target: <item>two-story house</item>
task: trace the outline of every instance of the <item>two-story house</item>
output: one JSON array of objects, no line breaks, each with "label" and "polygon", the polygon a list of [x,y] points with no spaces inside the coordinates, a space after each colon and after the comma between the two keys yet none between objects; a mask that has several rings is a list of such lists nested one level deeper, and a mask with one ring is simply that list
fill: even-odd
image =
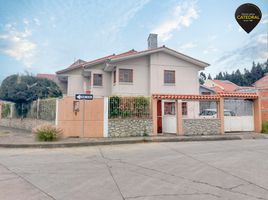
[{"label": "two-story house", "polygon": [[116,95],[127,96],[150,96],[153,94],[199,94],[199,89],[198,72],[208,66],[209,64],[173,50],[164,46],[158,47],[157,44],[157,34],[150,34],[148,38],[148,49],[143,51],[137,51],[133,49],[129,51],[119,54],[113,54],[91,61],[78,60],[67,68],[57,72],[57,75],[62,84],[66,84],[68,96],[72,96],[78,93],[92,93],[96,97]]}]

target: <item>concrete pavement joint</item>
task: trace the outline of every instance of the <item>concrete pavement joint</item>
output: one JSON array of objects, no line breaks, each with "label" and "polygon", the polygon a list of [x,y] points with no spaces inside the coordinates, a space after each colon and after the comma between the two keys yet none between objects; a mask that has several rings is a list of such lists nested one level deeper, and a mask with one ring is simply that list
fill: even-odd
[{"label": "concrete pavement joint", "polygon": [[[229,175],[236,178],[241,180],[249,184],[253,185],[266,191],[268,191],[268,189],[267,189],[252,182],[240,177],[236,175],[234,175],[220,168],[214,166],[201,160],[194,158],[194,157],[187,154],[171,147],[168,147],[163,144],[163,146],[164,146],[169,149],[173,151],[181,154],[196,161],[197,161],[210,167],[220,171],[227,175]],[[210,184],[206,182],[193,180],[198,183],[200,183],[207,184],[211,186],[217,187],[221,189],[227,190],[231,192],[242,194],[256,198],[260,199],[264,199],[264,198],[251,195],[249,195],[249,194],[236,191],[230,188],[224,188],[220,186]],[[241,184],[237,185],[238,186]]]},{"label": "concrete pavement joint", "polygon": [[37,186],[35,185],[24,177],[17,173],[13,171],[6,166],[2,163],[0,163],[0,167],[1,166],[4,168],[17,176],[21,179],[28,183],[28,184],[32,186],[42,193],[49,197],[50,198],[54,200],[56,200],[53,196],[49,194]]},{"label": "concrete pavement joint", "polygon": [[[113,181],[115,184],[123,200],[125,200],[125,198],[122,193],[118,184],[114,176],[113,175],[113,174],[110,167],[106,162],[107,161],[104,162],[113,180]],[[105,158],[102,151],[100,147],[98,148],[101,156],[105,161]]]},{"label": "concrete pavement joint", "polygon": [[[238,194],[245,195],[243,196],[251,197],[264,200],[268,200],[267,199],[260,197],[256,196],[241,192],[233,190],[229,188],[225,188],[217,185],[215,185],[205,182],[192,179],[181,176],[176,175],[161,171],[155,169],[149,168],[139,165],[132,163],[127,162],[120,159],[112,159],[107,157],[103,157],[106,159],[124,164],[128,164],[127,165],[139,167],[147,170],[154,171],[158,173],[162,174],[179,178],[189,181],[193,183],[199,184],[206,185],[210,187],[216,188],[224,191],[233,193]],[[236,186],[238,186],[237,184]]]},{"label": "concrete pavement joint", "polygon": [[142,195],[138,196],[126,197],[126,199],[135,199],[149,197],[172,197],[187,196],[194,196],[199,195],[197,196],[201,195],[212,196],[217,198],[221,198],[221,196],[209,193],[201,193],[197,192],[195,193],[189,193],[175,194],[177,193],[171,194],[157,194],[153,195],[155,194],[149,195]]}]

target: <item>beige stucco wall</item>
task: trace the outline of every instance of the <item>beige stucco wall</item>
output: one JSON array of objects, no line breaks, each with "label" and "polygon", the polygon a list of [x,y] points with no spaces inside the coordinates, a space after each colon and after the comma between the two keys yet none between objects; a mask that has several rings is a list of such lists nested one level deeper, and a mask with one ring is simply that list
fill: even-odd
[{"label": "beige stucco wall", "polygon": [[81,75],[69,75],[68,77],[68,81],[67,96],[73,96],[78,93],[84,93],[83,82],[83,76]]},{"label": "beige stucco wall", "polygon": [[[140,57],[142,58],[138,58],[120,62],[116,63],[115,62],[116,68],[116,77],[117,79],[115,85],[113,82],[113,78],[111,79],[112,91],[112,95],[136,96],[142,95],[145,96],[149,96],[149,62],[148,57]],[[133,83],[125,83],[119,82],[119,69],[133,69]]]},{"label": "beige stucco wall", "polygon": [[[95,97],[99,97],[110,96],[111,94],[111,82],[112,84],[111,76],[111,72],[107,72],[103,71],[103,64],[101,65],[102,64],[91,67],[87,70],[90,70],[91,72],[91,78],[92,76],[91,85],[91,92]],[[94,73],[97,74],[103,74],[103,85],[101,86],[93,86],[93,77]]]},{"label": "beige stucco wall", "polygon": [[[135,58],[124,61],[113,63],[116,67],[116,77],[117,79],[115,85],[113,82],[113,72],[105,72],[103,69],[105,64],[100,64],[86,69],[90,71],[93,77],[94,73],[99,73],[103,74],[103,86],[93,86],[93,78],[91,81],[91,86],[90,91],[95,97],[99,97],[115,95],[130,96],[149,96],[152,94],[199,94],[199,86],[198,73],[202,68],[162,52],[138,58]],[[65,74],[68,76],[68,96],[72,96],[77,93],[84,93],[86,89],[85,84],[86,79],[82,75],[82,69],[77,69]],[[119,69],[133,69],[133,83],[119,83]],[[175,85],[164,85],[164,70],[176,70],[176,81]]]},{"label": "beige stucco wall", "polygon": [[[150,86],[150,93],[153,94],[191,94],[199,94],[199,84],[198,73],[202,68],[190,63],[184,61],[173,56],[169,55],[165,53],[156,53],[151,55],[150,64],[150,73],[151,77]],[[175,85],[164,85],[164,70],[175,70],[176,75],[175,76],[176,81]]]}]

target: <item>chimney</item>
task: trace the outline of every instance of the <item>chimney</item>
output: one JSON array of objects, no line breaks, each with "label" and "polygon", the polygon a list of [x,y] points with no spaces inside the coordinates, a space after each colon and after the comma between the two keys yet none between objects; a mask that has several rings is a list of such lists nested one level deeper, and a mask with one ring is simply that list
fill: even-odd
[{"label": "chimney", "polygon": [[153,49],[158,47],[157,40],[157,34],[151,33],[150,32],[148,39],[147,38],[148,45],[148,49]]}]

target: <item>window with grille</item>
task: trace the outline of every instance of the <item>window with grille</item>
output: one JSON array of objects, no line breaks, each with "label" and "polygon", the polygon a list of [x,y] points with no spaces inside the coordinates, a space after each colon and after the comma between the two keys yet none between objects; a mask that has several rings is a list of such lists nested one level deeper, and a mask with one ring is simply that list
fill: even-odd
[{"label": "window with grille", "polygon": [[187,115],[187,102],[182,102],[182,115]]},{"label": "window with grille", "polygon": [[173,70],[164,70],[164,83],[167,84],[175,84],[175,71]]},{"label": "window with grille", "polygon": [[96,86],[102,86],[103,84],[103,75],[101,74],[94,74],[93,77],[93,85]]},{"label": "window with grille", "polygon": [[133,70],[131,69],[119,69],[119,82],[127,82],[132,83],[133,81]]}]

